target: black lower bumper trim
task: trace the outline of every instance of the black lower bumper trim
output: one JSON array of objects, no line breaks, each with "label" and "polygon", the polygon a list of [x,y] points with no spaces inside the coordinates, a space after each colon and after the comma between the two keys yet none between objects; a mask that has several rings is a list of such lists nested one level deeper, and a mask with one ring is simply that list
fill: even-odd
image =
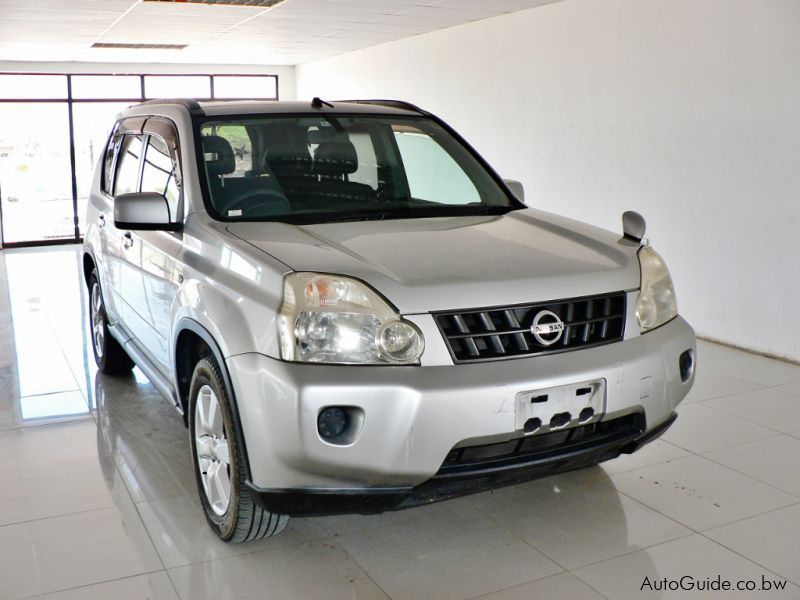
[{"label": "black lower bumper trim", "polygon": [[673,412],[667,419],[657,426],[648,431],[640,437],[630,444],[621,449],[621,453],[630,454],[640,449],[649,443],[656,440],[668,430],[673,424],[677,418],[677,413]]},{"label": "black lower bumper trim", "polygon": [[561,452],[550,452],[540,456],[534,456],[528,461],[511,465],[507,468],[487,469],[463,473],[438,475],[412,488],[324,489],[262,489],[248,482],[258,501],[264,508],[275,513],[299,517],[344,514],[372,514],[409,508],[469,494],[525,482],[558,473],[590,466],[616,457],[623,453],[632,453],[664,433],[675,420],[677,416],[674,412],[668,419],[655,428],[643,434],[639,432],[603,438],[599,443],[582,444]]}]

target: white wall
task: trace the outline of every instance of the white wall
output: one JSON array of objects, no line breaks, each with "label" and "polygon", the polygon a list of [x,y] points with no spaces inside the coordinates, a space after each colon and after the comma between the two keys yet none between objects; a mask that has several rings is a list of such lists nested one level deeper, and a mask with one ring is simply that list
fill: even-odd
[{"label": "white wall", "polygon": [[409,100],[439,114],[464,134],[504,175],[524,181],[529,204],[618,230],[621,211],[634,208],[646,215],[650,240],[669,263],[677,287],[680,309],[701,335],[800,361],[800,32],[800,2],[792,0],[567,0],[551,5],[396,42],[297,67],[298,98],[390,97]]},{"label": "white wall", "polygon": [[147,73],[190,74],[194,73],[209,74],[225,73],[246,74],[269,74],[278,75],[279,89],[279,99],[284,100],[295,100],[296,85],[295,80],[295,66],[223,65],[172,64],[162,63],[116,63],[100,62],[96,63],[74,62],[4,61],[0,61],[0,72],[78,73]]}]

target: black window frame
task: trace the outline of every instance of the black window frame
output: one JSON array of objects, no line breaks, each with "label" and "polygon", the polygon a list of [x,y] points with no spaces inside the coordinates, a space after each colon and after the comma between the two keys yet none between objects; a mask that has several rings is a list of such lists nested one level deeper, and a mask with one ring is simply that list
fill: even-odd
[{"label": "black window frame", "polygon": [[[10,98],[0,98],[0,103],[66,103],[67,109],[69,143],[68,154],[70,162],[73,219],[74,227],[72,236],[56,239],[44,239],[7,243],[2,240],[2,207],[0,203],[0,248],[43,246],[83,242],[78,211],[78,194],[75,135],[73,108],[75,104],[88,103],[121,103],[128,102],[135,104],[151,99],[145,96],[145,76],[170,77],[194,77],[199,76],[210,77],[210,97],[197,100],[214,100],[214,82],[216,77],[265,77],[273,79],[275,83],[275,97],[224,98],[227,100],[257,100],[280,101],[280,76],[276,73],[186,73],[108,72],[86,73],[62,72],[22,72],[0,71],[0,86],[3,76],[50,77],[64,77],[66,81],[66,96],[57,98],[18,97]],[[139,78],[139,94],[128,98],[100,98],[74,97],[72,90],[72,77],[107,77],[122,76]],[[101,191],[109,196],[108,188],[113,189],[113,179],[109,186],[103,173]]]}]

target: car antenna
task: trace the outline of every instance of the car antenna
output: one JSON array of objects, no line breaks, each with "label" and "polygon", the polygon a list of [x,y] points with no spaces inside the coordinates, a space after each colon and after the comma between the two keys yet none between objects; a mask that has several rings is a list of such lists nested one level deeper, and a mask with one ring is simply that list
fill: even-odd
[{"label": "car antenna", "polygon": [[316,109],[319,109],[325,106],[332,108],[334,108],[333,104],[329,103],[330,102],[325,101],[318,97],[314,97],[311,103],[311,106]]}]

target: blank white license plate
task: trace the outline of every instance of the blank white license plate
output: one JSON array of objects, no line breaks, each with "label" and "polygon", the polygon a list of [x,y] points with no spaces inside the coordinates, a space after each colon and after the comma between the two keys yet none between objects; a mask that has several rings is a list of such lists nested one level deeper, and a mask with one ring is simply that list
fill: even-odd
[{"label": "blank white license plate", "polygon": [[527,435],[544,433],[596,422],[604,415],[606,407],[606,380],[601,379],[591,381],[531,391],[526,391],[516,394],[516,429],[523,432]]}]

